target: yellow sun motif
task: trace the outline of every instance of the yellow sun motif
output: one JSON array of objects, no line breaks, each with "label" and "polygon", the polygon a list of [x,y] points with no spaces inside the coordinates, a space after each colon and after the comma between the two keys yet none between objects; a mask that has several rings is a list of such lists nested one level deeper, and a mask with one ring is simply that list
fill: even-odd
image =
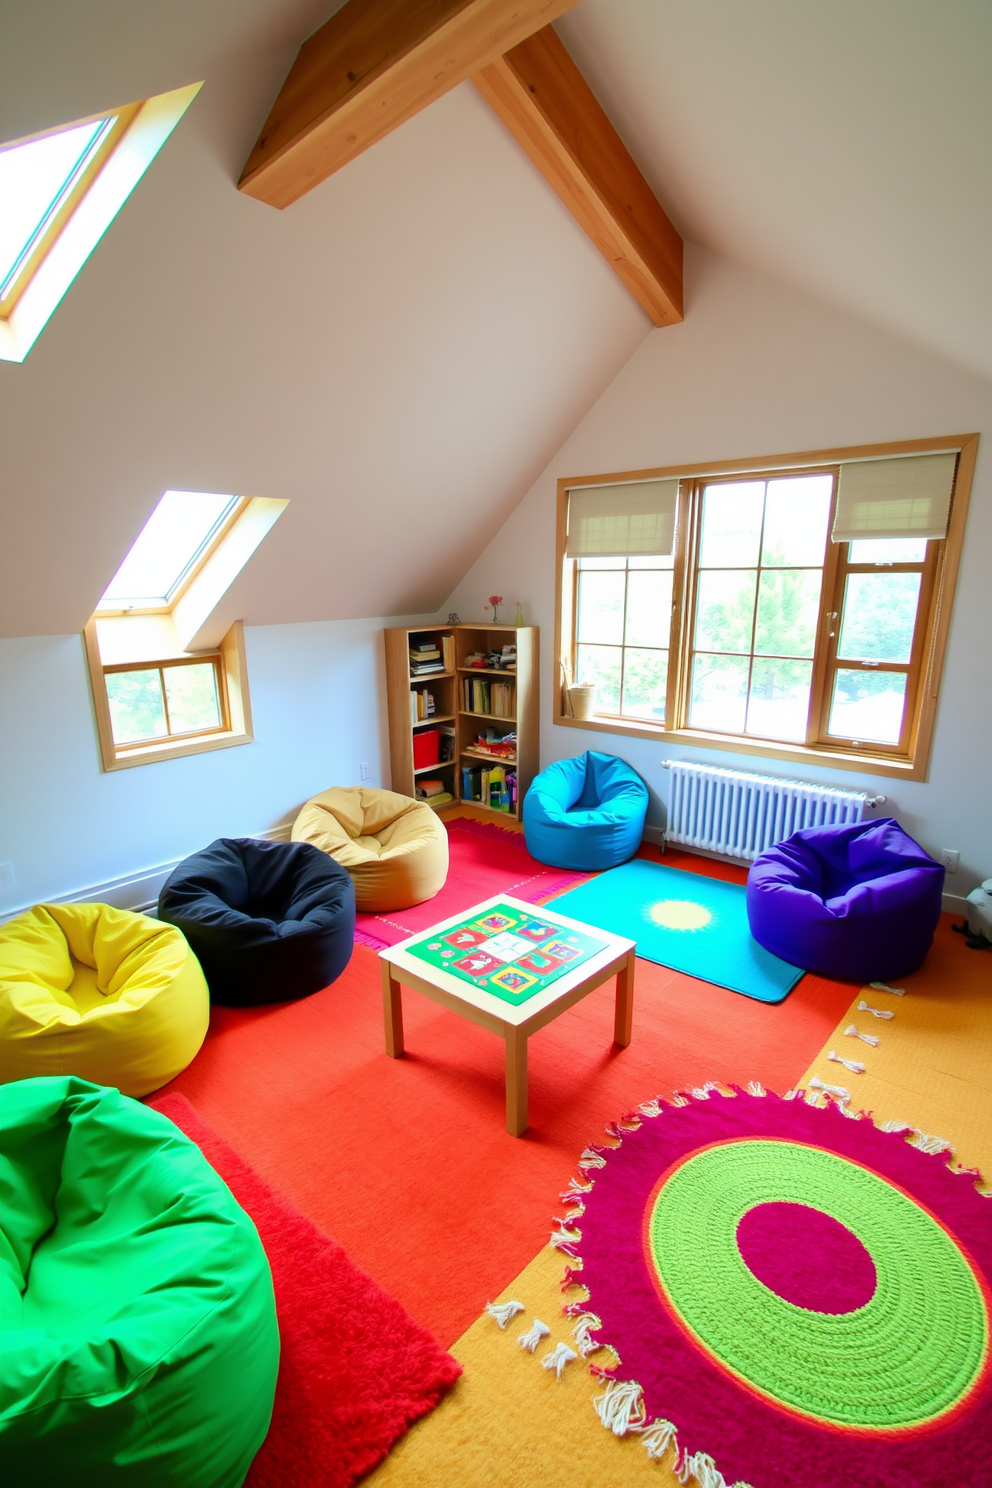
[{"label": "yellow sun motif", "polygon": [[647,916],[656,924],[668,929],[681,931],[702,929],[711,922],[712,913],[702,905],[696,902],[670,899],[658,901],[648,907]]}]

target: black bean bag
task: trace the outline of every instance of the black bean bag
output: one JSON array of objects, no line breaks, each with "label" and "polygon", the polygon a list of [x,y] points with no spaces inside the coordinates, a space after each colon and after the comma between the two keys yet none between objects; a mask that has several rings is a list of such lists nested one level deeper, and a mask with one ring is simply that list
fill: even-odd
[{"label": "black bean bag", "polygon": [[161,890],[158,908],[159,918],[180,928],[201,963],[214,1002],[238,1006],[293,1000],[312,994],[336,980],[349,961],[354,943],[355,891],[348,871],[308,842],[274,843],[256,839],[219,839],[178,865]]}]

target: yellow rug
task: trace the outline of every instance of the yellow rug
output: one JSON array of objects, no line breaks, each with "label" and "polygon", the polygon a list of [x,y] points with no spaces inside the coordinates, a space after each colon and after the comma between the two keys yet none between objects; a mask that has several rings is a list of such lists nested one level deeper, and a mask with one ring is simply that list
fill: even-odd
[{"label": "yellow rug", "polygon": [[[516,1300],[525,1308],[502,1332],[489,1315],[477,1320],[451,1349],[466,1373],[440,1407],[413,1428],[369,1480],[377,1488],[601,1488],[636,1488],[641,1482],[660,1488],[677,1488],[670,1451],[660,1463],[651,1460],[636,1437],[616,1438],[602,1426],[591,1402],[598,1388],[582,1359],[566,1364],[560,1380],[539,1365],[557,1343],[575,1344],[561,1310],[563,1257],[547,1246],[495,1301]],[[808,1086],[811,1077],[850,1090],[853,1107],[872,1111],[878,1124],[895,1120],[953,1144],[953,1160],[992,1179],[992,957],[968,949],[944,915],[933,950],[922,970],[901,982],[905,996],[864,988],[799,1084]],[[551,1329],[532,1356],[516,1343],[537,1316]],[[859,1075],[828,1058],[830,1051],[866,1065]],[[850,1024],[880,1040],[876,1047],[844,1033]],[[857,1007],[862,1002],[893,1017],[880,1019]],[[609,1354],[592,1357],[609,1365]]]}]

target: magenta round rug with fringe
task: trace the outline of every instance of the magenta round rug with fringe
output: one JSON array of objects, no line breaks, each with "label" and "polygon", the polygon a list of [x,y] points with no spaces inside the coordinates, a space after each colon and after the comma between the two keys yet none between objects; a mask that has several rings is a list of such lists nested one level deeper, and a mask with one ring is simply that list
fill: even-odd
[{"label": "magenta round rug with fringe", "polygon": [[574,1204],[553,1241],[572,1258],[564,1287],[585,1286],[588,1297],[565,1305],[583,1353],[608,1344],[620,1358],[618,1368],[597,1370],[604,1384],[596,1409],[615,1433],[638,1432],[652,1457],[674,1456],[682,1482],[762,1488],[811,1488],[851,1482],[861,1488],[929,1488],[992,1483],[992,1387],[990,1363],[992,1292],[992,1204],[976,1190],[976,1175],[952,1171],[945,1156],[928,1154],[897,1133],[881,1131],[869,1118],[770,1094],[724,1094],[710,1086],[670,1104],[651,1102],[613,1131],[621,1146],[587,1150],[567,1198]]}]

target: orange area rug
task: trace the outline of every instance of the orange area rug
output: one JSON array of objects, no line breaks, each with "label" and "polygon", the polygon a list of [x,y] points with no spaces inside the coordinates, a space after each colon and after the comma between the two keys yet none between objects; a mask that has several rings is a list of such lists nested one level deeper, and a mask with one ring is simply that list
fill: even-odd
[{"label": "orange area rug", "polygon": [[[357,945],[351,963],[333,987],[297,1003],[251,1009],[214,1007],[207,1041],[192,1065],[167,1088],[181,1092],[255,1170],[308,1215],[446,1346],[463,1334],[487,1302],[529,1262],[544,1242],[557,1196],[585,1143],[621,1112],[655,1095],[712,1078],[784,1089],[795,1082],[851,1003],[853,987],[806,976],[782,1005],[772,1007],[645,961],[637,962],[632,1044],[622,1051],[612,1043],[614,985],[601,987],[530,1040],[530,1130],[519,1140],[504,1131],[503,1045],[485,1031],[413,992],[404,992],[407,1056],[397,1062],[385,1056],[379,969],[375,952]],[[691,855],[670,851],[664,862],[741,883],[744,872]]]}]

